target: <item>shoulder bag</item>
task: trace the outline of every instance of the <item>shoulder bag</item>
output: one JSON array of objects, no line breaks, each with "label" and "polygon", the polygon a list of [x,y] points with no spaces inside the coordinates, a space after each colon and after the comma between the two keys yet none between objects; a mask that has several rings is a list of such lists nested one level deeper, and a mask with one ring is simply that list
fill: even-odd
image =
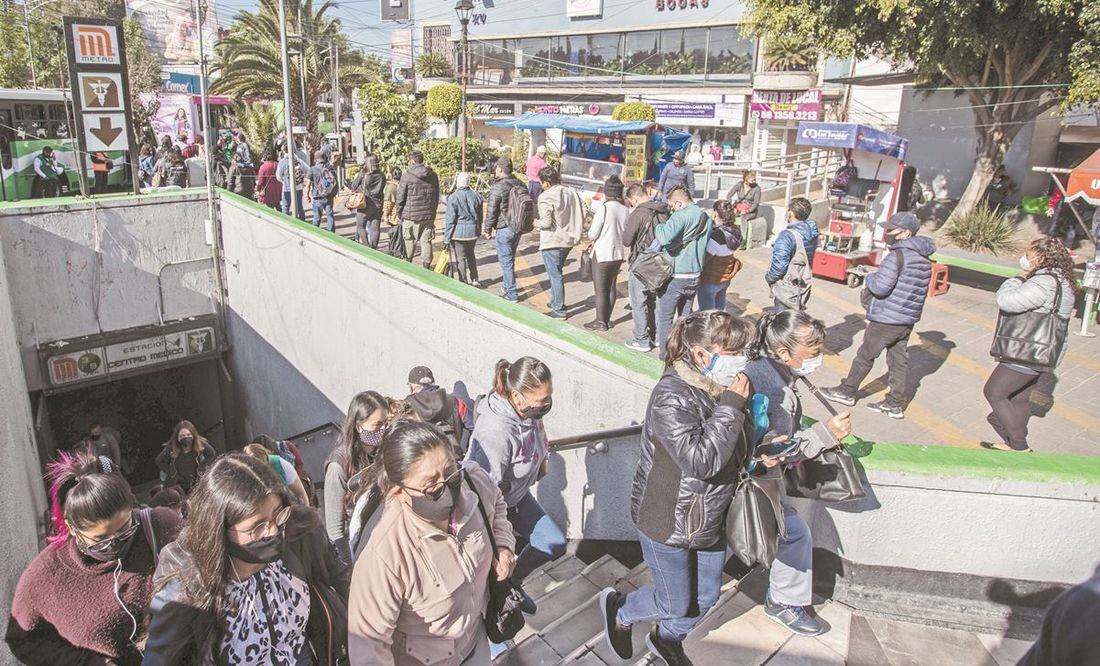
[{"label": "shoulder bag", "polygon": [[[630,265],[629,271],[643,286],[646,291],[653,292],[659,292],[670,282],[674,273],[675,260],[667,251],[661,250],[642,250]],[[706,230],[706,214],[702,213],[695,228],[690,235],[684,237],[682,243],[684,247],[698,239]]]},{"label": "shoulder bag", "polygon": [[1062,280],[1049,272],[1056,282],[1056,295],[1051,313],[1044,313],[1036,310],[1020,313],[1000,312],[990,353],[998,362],[1018,363],[1052,369],[1057,365],[1066,342],[1069,320],[1062,318],[1059,314],[1062,297]]},{"label": "shoulder bag", "polygon": [[748,566],[759,564],[770,566],[775,559],[780,538],[787,537],[781,502],[782,491],[779,477],[755,477],[743,470],[726,517],[725,531],[728,544],[734,555]]},{"label": "shoulder bag", "polygon": [[[491,566],[488,580],[489,598],[483,619],[489,640],[494,643],[503,643],[515,637],[526,623],[521,609],[524,599],[522,592],[510,579],[501,581],[495,579],[495,572]],[[477,498],[479,511],[483,519],[484,526],[488,536],[494,563],[496,558],[497,546],[491,523],[485,510],[479,493],[468,475],[464,471],[463,476],[468,486],[474,493]]]},{"label": "shoulder bag", "polygon": [[[824,451],[814,458],[808,458],[787,466],[783,475],[787,496],[818,500],[826,502],[838,502],[866,498],[866,493],[855,462],[851,455],[841,446]],[[809,390],[825,407],[832,416],[838,415],[832,405],[820,393],[819,389],[805,377],[800,377]]]},{"label": "shoulder bag", "polygon": [[590,245],[582,251],[580,258],[580,273],[579,277],[583,281],[589,282],[593,280],[593,265],[594,261],[593,257],[592,246]]}]

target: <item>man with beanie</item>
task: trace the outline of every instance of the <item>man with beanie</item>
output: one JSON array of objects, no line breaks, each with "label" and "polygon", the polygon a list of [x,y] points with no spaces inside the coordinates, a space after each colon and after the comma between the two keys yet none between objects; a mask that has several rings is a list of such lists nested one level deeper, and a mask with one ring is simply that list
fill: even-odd
[{"label": "man with beanie", "polygon": [[684,152],[682,150],[674,152],[672,162],[668,163],[661,172],[658,188],[661,199],[667,201],[668,195],[677,187],[683,187],[693,199],[695,195],[694,178],[691,166],[685,164]]},{"label": "man with beanie", "polygon": [[[645,185],[634,183],[626,190],[626,202],[631,211],[624,226],[622,240],[624,248],[629,248],[628,267],[637,259],[639,254],[649,248],[654,239],[654,229],[656,225],[665,222],[671,214],[669,207],[665,202],[652,199]],[[644,353],[654,349],[656,333],[655,312],[655,293],[646,290],[643,284],[628,270],[628,291],[631,307],[631,315],[633,323],[633,335],[631,340],[625,343],[627,347]]]},{"label": "man with beanie", "polygon": [[508,216],[509,196],[513,188],[524,188],[524,184],[513,175],[513,165],[510,159],[502,156],[495,165],[495,180],[491,187],[488,197],[484,228],[485,239],[495,239],[496,248],[502,273],[502,284],[504,299],[515,302],[518,298],[515,276],[514,264],[520,238],[507,224]]},{"label": "man with beanie", "polygon": [[895,419],[902,419],[907,402],[908,340],[915,325],[921,318],[931,276],[931,255],[936,249],[930,237],[918,236],[920,222],[912,212],[898,212],[879,225],[884,229],[884,239],[890,251],[877,270],[867,276],[865,284],[870,300],[867,311],[868,322],[863,341],[847,376],[838,387],[821,390],[822,394],[831,401],[848,406],[855,405],[860,384],[871,370],[877,357],[885,350],[887,354],[889,392],[883,401],[866,404],[869,409],[883,413]]}]

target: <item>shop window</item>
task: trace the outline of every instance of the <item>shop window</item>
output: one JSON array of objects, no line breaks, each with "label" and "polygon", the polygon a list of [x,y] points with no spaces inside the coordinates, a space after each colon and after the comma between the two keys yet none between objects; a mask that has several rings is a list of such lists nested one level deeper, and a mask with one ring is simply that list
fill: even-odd
[{"label": "shop window", "polygon": [[707,30],[703,27],[694,29],[662,30],[661,41],[662,60],[656,73],[664,75],[682,75],[705,74]]},{"label": "shop window", "polygon": [[549,38],[526,38],[514,40],[514,65],[518,68],[522,77],[535,78],[544,78],[548,76],[549,45]]},{"label": "shop window", "polygon": [[625,66],[626,73],[634,75],[651,75],[658,74],[661,66],[660,32],[656,31],[626,33]]},{"label": "shop window", "polygon": [[753,70],[755,40],[741,36],[739,26],[726,26],[710,29],[707,68],[707,73],[711,75],[750,75]]},{"label": "shop window", "polygon": [[588,54],[586,75],[591,76],[619,76],[623,70],[622,49],[624,38],[621,33],[588,34]]},{"label": "shop window", "polygon": [[551,60],[549,68],[551,77],[574,77],[583,75],[583,67],[585,63],[587,50],[587,41],[584,35],[579,36],[561,36],[552,38]]},{"label": "shop window", "polygon": [[511,82],[512,72],[512,57],[508,49],[507,40],[477,40],[470,43],[470,57],[471,81],[476,84],[489,85],[506,85]]}]

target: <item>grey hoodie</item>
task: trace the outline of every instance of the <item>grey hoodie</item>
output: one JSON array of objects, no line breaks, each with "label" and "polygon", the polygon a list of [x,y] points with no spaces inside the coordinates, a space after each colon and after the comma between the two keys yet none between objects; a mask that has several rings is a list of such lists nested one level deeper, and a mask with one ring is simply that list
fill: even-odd
[{"label": "grey hoodie", "polygon": [[508,507],[516,506],[538,479],[540,467],[548,457],[548,440],[542,419],[521,419],[508,401],[494,391],[476,404],[477,417],[466,459],[475,462],[484,469],[498,486]]},{"label": "grey hoodie", "polygon": [[579,194],[574,188],[558,184],[551,187],[540,194],[537,203],[538,215],[534,225],[540,230],[539,250],[574,247],[581,238],[586,210]]}]

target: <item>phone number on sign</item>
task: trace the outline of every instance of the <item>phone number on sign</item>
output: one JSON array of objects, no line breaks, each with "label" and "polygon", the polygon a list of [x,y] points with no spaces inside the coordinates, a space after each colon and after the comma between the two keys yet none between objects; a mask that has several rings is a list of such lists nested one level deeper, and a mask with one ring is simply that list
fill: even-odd
[{"label": "phone number on sign", "polygon": [[797,120],[816,121],[820,119],[820,113],[817,111],[793,111],[773,110],[767,111],[755,110],[751,112],[753,118],[768,120]]}]

